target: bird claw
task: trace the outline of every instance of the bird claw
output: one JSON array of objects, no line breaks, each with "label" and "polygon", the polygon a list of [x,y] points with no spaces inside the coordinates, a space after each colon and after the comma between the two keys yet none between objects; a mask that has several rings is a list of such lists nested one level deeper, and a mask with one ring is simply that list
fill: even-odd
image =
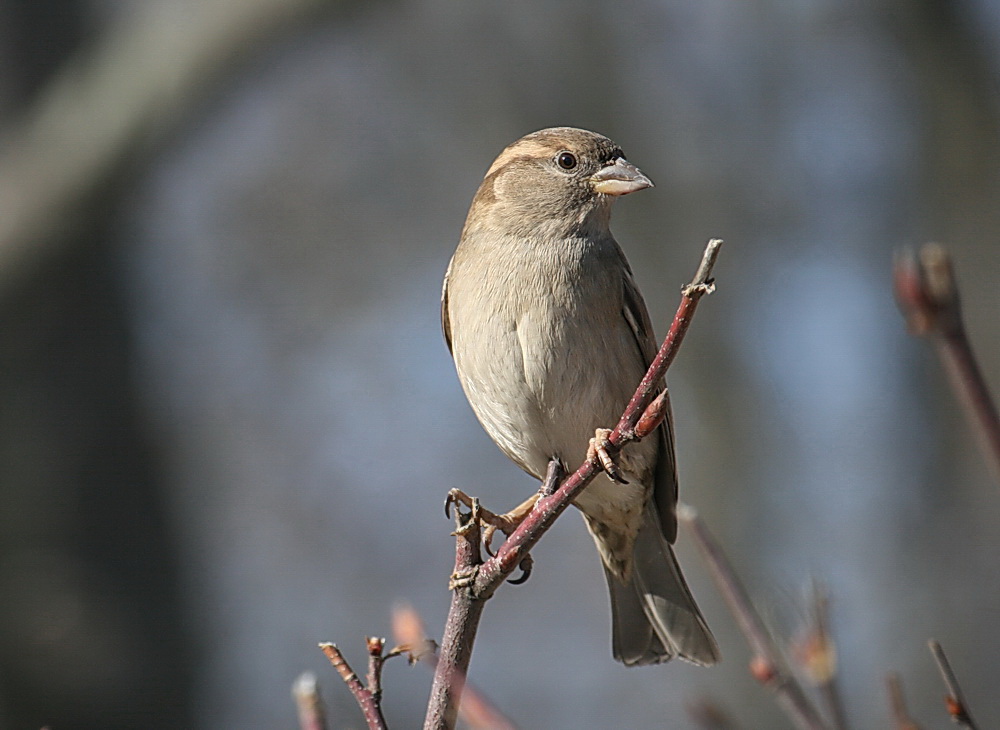
[{"label": "bird claw", "polygon": [[526,554],[519,563],[518,567],[521,571],[521,575],[519,577],[512,579],[508,579],[508,583],[512,585],[520,585],[526,582],[531,576],[533,565],[533,559],[530,554]]},{"label": "bird claw", "polygon": [[507,513],[500,514],[484,511],[482,522],[486,525],[483,531],[483,538],[484,548],[491,557],[496,556],[491,544],[496,531],[500,530],[505,536],[510,536],[531,512],[541,495],[540,493],[536,493]]},{"label": "bird claw", "polygon": [[[451,489],[445,499],[445,515],[451,518],[451,508],[454,504],[456,511],[456,518],[460,524],[454,534],[460,534],[474,523],[478,523],[482,529],[482,539],[485,550],[491,557],[496,556],[491,544],[497,529],[509,537],[532,510],[540,495],[534,495],[507,513],[497,514],[481,506],[478,499],[469,496],[458,489]],[[463,520],[458,510],[459,506],[465,506],[470,510]]]},{"label": "bird claw", "polygon": [[587,455],[588,460],[596,464],[614,481],[620,484],[628,484],[623,473],[608,451],[611,444],[609,437],[612,432],[610,429],[598,428],[595,432],[595,437],[590,440]]}]

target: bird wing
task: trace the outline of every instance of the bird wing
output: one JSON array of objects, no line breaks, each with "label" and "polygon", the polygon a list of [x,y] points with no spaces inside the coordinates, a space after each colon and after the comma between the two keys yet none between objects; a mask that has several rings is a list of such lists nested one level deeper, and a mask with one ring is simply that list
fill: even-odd
[{"label": "bird wing", "polygon": [[[653,496],[663,535],[671,543],[675,541],[677,529],[675,510],[678,498],[678,483],[674,443],[674,430],[668,394],[665,420],[653,436],[659,440],[660,447],[655,470]],[[657,347],[648,311],[627,264],[625,262],[623,281],[624,294],[623,301],[623,314],[634,335],[645,366],[649,366],[656,355]],[[663,389],[667,389],[664,381]]]},{"label": "bird wing", "polygon": [[451,330],[448,309],[448,283],[451,272],[453,259],[449,263],[448,267],[446,271],[442,287],[441,302],[441,320],[442,330],[449,352],[453,354]]}]

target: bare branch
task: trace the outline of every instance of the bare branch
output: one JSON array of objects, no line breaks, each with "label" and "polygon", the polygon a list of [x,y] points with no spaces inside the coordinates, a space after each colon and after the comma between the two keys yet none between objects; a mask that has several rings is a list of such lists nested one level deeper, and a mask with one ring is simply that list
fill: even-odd
[{"label": "bare branch", "polygon": [[949,694],[945,697],[948,712],[954,723],[969,730],[976,730],[977,726],[973,720],[956,676],[939,642],[932,639],[928,644]]},{"label": "bare branch", "polygon": [[[411,647],[411,661],[422,661],[432,668],[436,668],[438,661],[434,651],[434,642],[427,638],[422,620],[410,605],[400,604],[393,610],[393,635],[403,646]],[[477,688],[470,683],[463,682],[462,700],[459,710],[459,714],[468,726],[483,730],[516,730],[516,725],[507,717]],[[415,652],[412,647],[418,647]]]},{"label": "bare branch", "polygon": [[[596,459],[586,461],[552,493],[540,496],[534,508],[501,546],[494,557],[482,563],[479,551],[481,532],[477,521],[478,502],[468,514],[456,510],[457,529],[456,568],[452,583],[454,589],[424,726],[425,730],[444,730],[454,727],[461,691],[484,604],[514,569],[525,562],[531,549],[557,518],[597,474],[601,468]],[[722,241],[714,238],[707,245],[694,279],[682,291],[682,299],[668,334],[617,425],[610,435],[608,453],[614,457],[627,442],[641,438],[636,426],[642,421],[647,435],[662,421],[665,411],[661,404],[657,414],[655,405],[649,416],[643,419],[669,366],[673,360],[688,328],[700,298],[714,289],[710,278]]]},{"label": "bare branch", "polygon": [[994,477],[1000,482],[1000,421],[994,401],[975,356],[961,315],[960,298],[949,253],[939,244],[926,244],[916,253],[909,250],[897,255],[894,270],[894,286],[898,303],[907,319],[911,333],[931,339],[948,375],[953,392],[962,405]]},{"label": "bare branch", "polygon": [[751,673],[757,681],[775,694],[778,703],[800,730],[826,730],[826,726],[817,710],[809,700],[802,687],[785,665],[782,655],[721,547],[692,508],[683,504],[678,507],[678,520],[688,526],[696,546],[706,560],[718,587],[749,644],[753,655],[750,666]]},{"label": "bare branch", "polygon": [[386,730],[386,723],[381,710],[380,700],[370,688],[364,686],[358,676],[350,666],[337,646],[331,643],[322,643],[318,644],[351,692],[362,711],[369,730]]}]

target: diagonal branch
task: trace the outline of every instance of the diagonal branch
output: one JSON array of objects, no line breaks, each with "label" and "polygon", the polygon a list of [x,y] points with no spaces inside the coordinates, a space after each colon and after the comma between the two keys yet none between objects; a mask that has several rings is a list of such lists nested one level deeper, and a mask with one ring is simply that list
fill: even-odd
[{"label": "diagonal branch", "polygon": [[968,730],[976,730],[977,726],[972,718],[965,698],[956,676],[939,642],[932,639],[928,644],[949,693],[945,699],[949,714],[954,723]]},{"label": "diagonal branch", "polygon": [[826,726],[820,715],[793,674],[786,666],[781,653],[721,547],[692,508],[682,505],[678,512],[678,519],[689,527],[696,546],[706,560],[720,590],[748,643],[753,654],[750,666],[753,677],[774,694],[779,705],[800,730],[825,730]]},{"label": "diagonal branch", "polygon": [[[442,730],[454,727],[461,694],[461,683],[466,675],[479,622],[485,603],[516,567],[525,563],[530,551],[555,520],[600,471],[600,464],[594,459],[585,462],[551,494],[541,496],[531,512],[489,560],[482,562],[479,547],[481,532],[477,519],[478,503],[469,513],[455,514],[458,521],[454,591],[440,651],[424,726],[425,730]],[[722,243],[718,238],[708,242],[694,278],[682,291],[682,299],[670,328],[657,354],[609,439],[608,453],[613,457],[629,442],[640,439],[653,431],[666,415],[665,399],[654,397],[686,334],[700,298],[714,290],[710,276]]]},{"label": "diagonal branch", "polygon": [[386,730],[387,726],[381,708],[381,692],[380,681],[381,667],[376,668],[384,659],[381,655],[383,643],[381,639],[368,638],[369,666],[368,686],[362,683],[356,672],[352,669],[337,646],[331,643],[321,643],[319,647],[327,657],[351,692],[362,711],[369,730]]},{"label": "diagonal branch", "polygon": [[927,244],[917,252],[905,251],[898,255],[894,267],[894,286],[897,299],[913,334],[926,337],[933,342],[951,383],[952,389],[964,410],[995,478],[1000,481],[1000,419],[988,386],[976,359],[962,318],[959,293],[950,257],[946,249],[938,244]]}]

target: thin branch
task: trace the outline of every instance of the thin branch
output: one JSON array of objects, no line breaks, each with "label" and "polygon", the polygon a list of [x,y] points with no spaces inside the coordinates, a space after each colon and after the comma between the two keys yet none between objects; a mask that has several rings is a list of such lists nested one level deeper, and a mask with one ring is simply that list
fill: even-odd
[{"label": "thin branch", "polygon": [[[443,730],[453,728],[461,695],[461,684],[466,676],[479,621],[485,604],[499,586],[527,557],[530,551],[555,520],[598,473],[601,467],[595,459],[586,461],[552,494],[541,496],[532,511],[500,547],[495,556],[483,563],[479,551],[480,530],[477,518],[478,502],[469,513],[455,512],[458,522],[455,573],[461,580],[453,581],[454,590],[424,725],[425,730]],[[657,355],[610,436],[608,452],[613,457],[626,444],[652,432],[667,412],[661,403],[651,405],[658,388],[682,341],[701,297],[714,290],[710,276],[723,241],[714,238],[708,242],[694,279],[682,291],[682,298],[670,329]]]},{"label": "thin branch", "polygon": [[898,674],[892,673],[886,676],[886,686],[893,722],[893,730],[921,730],[920,726],[912,719],[907,708],[900,679]]},{"label": "thin branch", "polygon": [[304,672],[295,681],[292,688],[292,693],[296,703],[300,730],[327,730],[326,713],[319,690],[316,675],[311,672]]},{"label": "thin branch", "polygon": [[381,710],[380,698],[376,694],[371,687],[365,687],[357,675],[350,666],[337,646],[331,643],[321,643],[319,646],[329,660],[351,692],[362,711],[369,730],[386,730],[387,726]]},{"label": "thin branch", "polygon": [[[433,641],[427,638],[422,619],[410,605],[400,604],[394,609],[392,622],[394,638],[405,646],[418,648],[411,651],[412,660],[427,664],[432,670],[436,668],[438,661],[435,651],[436,647]],[[516,725],[507,717],[477,688],[467,681],[463,681],[462,701],[459,710],[459,714],[468,726],[482,730],[516,730]]]},{"label": "thin branch", "polygon": [[716,583],[750,646],[753,656],[750,666],[751,673],[757,681],[774,693],[778,703],[800,730],[826,730],[826,725],[799,683],[785,665],[783,657],[721,547],[692,508],[681,504],[678,509],[678,520],[688,526],[696,545],[708,564]]},{"label": "thin branch", "polygon": [[912,333],[931,339],[948,375],[952,389],[964,410],[994,477],[1000,482],[1000,421],[995,404],[977,361],[961,315],[960,296],[949,253],[939,244],[926,244],[917,253],[907,250],[897,255],[894,268],[894,284],[897,300],[907,320]]},{"label": "thin branch", "polygon": [[948,712],[954,723],[969,730],[976,730],[977,726],[971,716],[969,708],[955,674],[939,642],[932,639],[928,644],[947,689],[948,693],[945,699]]}]

